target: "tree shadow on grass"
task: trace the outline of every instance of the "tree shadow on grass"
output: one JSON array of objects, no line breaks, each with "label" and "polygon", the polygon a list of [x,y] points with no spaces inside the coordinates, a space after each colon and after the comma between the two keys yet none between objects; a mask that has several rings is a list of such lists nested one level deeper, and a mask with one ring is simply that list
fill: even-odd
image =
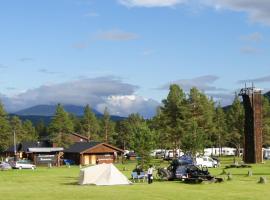
[{"label": "tree shadow on grass", "polygon": [[74,182],[61,183],[61,185],[78,185],[79,187],[78,181]]}]

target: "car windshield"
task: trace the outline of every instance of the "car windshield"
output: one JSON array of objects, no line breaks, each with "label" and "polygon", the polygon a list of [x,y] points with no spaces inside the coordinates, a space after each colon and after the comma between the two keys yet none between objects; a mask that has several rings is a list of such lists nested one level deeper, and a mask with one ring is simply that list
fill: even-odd
[{"label": "car windshield", "polygon": [[30,164],[30,161],[26,160],[21,160],[16,162],[19,164]]}]

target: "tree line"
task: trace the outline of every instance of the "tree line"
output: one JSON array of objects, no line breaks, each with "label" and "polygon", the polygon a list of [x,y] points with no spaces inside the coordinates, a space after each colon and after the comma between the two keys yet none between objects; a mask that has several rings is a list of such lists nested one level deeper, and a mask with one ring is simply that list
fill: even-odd
[{"label": "tree line", "polygon": [[[0,104],[0,151],[5,150],[12,142],[12,135],[15,130],[18,142],[29,141],[34,141],[46,137],[59,146],[68,147],[71,143],[68,134],[76,132],[86,137],[90,140],[110,143],[124,149],[133,149],[141,158],[142,163],[150,161],[149,154],[152,149],[176,149],[180,148],[184,151],[194,155],[197,152],[202,152],[205,147],[217,147],[221,148],[225,146],[233,147],[238,150],[243,147],[244,125],[244,108],[238,96],[236,95],[232,105],[225,109],[215,102],[205,94],[196,88],[191,88],[189,92],[185,93],[178,85],[174,84],[170,87],[168,96],[163,100],[161,105],[157,110],[156,115],[151,119],[145,119],[138,114],[131,114],[126,119],[119,121],[111,121],[109,111],[106,107],[102,118],[97,118],[88,104],[85,108],[83,117],[79,117],[66,112],[61,104],[58,104],[54,115],[49,125],[46,126],[43,122],[38,123],[34,126],[29,120],[23,122],[16,116],[9,117],[5,111],[2,104]],[[264,146],[270,146],[270,103],[268,98],[263,97],[263,140]]]}]

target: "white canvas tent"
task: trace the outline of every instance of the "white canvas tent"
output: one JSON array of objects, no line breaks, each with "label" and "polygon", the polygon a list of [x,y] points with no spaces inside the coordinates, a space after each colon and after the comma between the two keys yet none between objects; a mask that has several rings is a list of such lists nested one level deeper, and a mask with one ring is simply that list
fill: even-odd
[{"label": "white canvas tent", "polygon": [[79,184],[82,185],[86,184],[101,185],[128,185],[132,183],[127,179],[127,177],[120,172],[113,164],[99,164],[101,165],[97,165],[81,169],[79,179]]}]

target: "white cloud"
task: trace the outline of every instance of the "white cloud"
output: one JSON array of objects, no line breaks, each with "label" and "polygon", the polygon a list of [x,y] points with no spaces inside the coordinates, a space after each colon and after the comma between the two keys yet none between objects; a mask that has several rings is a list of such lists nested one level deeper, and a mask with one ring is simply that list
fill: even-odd
[{"label": "white cloud", "polygon": [[247,13],[251,22],[258,22],[265,25],[270,25],[270,11],[269,13],[270,7],[270,1],[268,0],[200,0],[203,2],[208,5],[215,7],[217,9],[229,9],[234,11],[243,12]]},{"label": "white cloud", "polygon": [[123,30],[119,30],[115,29],[117,30],[112,30],[99,32],[96,36],[96,38],[101,40],[116,41],[123,41],[134,40],[138,38],[138,35],[134,33],[122,31]]},{"label": "white cloud", "polygon": [[35,60],[33,58],[25,57],[18,59],[18,61],[23,62],[29,62]]},{"label": "white cloud", "polygon": [[111,114],[122,116],[127,116],[132,113],[138,113],[147,118],[149,118],[155,115],[157,106],[159,106],[159,103],[154,100],[150,99],[147,99],[140,96],[132,95],[128,95],[124,96],[111,96],[106,99],[103,103],[98,104],[96,108],[99,112],[103,112],[106,106],[108,108]]},{"label": "white cloud", "polygon": [[187,2],[187,0],[118,0],[119,3],[128,7],[172,7],[177,5],[183,3]]},{"label": "white cloud", "polygon": [[55,74],[60,74],[60,72],[50,71],[48,69],[42,68],[37,71],[44,74],[52,75]]},{"label": "white cloud", "polygon": [[88,17],[98,17],[101,15],[99,13],[95,12],[91,12],[87,13],[83,16]]},{"label": "white cloud", "polygon": [[253,32],[255,33],[252,33],[248,35],[241,36],[241,39],[247,41],[255,42],[259,42],[262,41],[263,37],[261,33],[257,32]]},{"label": "white cloud", "polygon": [[71,81],[59,84],[44,85],[37,88],[31,89],[11,97],[7,97],[2,94],[0,97],[3,101],[5,106],[9,112],[13,112],[33,106],[42,104],[53,105],[58,103],[65,104],[79,105],[83,106],[87,104],[101,112],[106,107],[110,108],[111,114],[117,114],[122,116],[126,116],[134,112],[137,112],[146,117],[149,117],[153,115],[158,104],[156,101],[147,99],[134,95],[135,91],[139,88],[137,86],[122,82],[120,79],[113,77],[99,77],[97,78],[91,78]]},{"label": "white cloud", "polygon": [[243,46],[240,50],[242,53],[247,54],[256,54],[261,52],[261,49],[255,47],[249,46]]},{"label": "white cloud", "polygon": [[88,44],[84,42],[80,43],[74,43],[72,46],[72,48],[77,49],[86,49],[88,46]]},{"label": "white cloud", "polygon": [[266,82],[270,83],[270,75],[262,77],[252,79],[240,80],[236,83],[242,84],[245,83],[261,83]]}]

